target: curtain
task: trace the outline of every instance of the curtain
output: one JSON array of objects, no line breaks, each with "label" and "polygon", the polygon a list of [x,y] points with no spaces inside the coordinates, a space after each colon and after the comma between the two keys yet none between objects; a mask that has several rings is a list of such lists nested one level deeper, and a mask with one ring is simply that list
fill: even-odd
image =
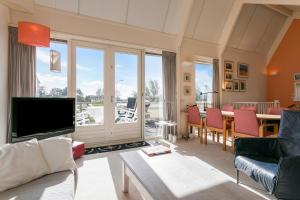
[{"label": "curtain", "polygon": [[[164,88],[163,92],[164,104],[164,120],[167,121],[172,121],[176,122],[177,114],[176,110],[177,106],[176,95],[176,53],[164,51],[162,52],[163,70],[163,84]],[[167,132],[164,132],[164,138],[166,139],[168,130],[166,130]]]},{"label": "curtain", "polygon": [[213,107],[218,108],[220,108],[220,88],[219,71],[219,60],[217,59],[213,59],[213,91],[217,93],[213,93]]},{"label": "curtain", "polygon": [[10,125],[11,121],[11,97],[30,97],[35,96],[36,68],[36,47],[20,44],[18,42],[18,29],[15,27],[9,27],[9,42],[8,65],[8,108],[8,135],[7,140],[10,141],[10,137],[11,127]]}]

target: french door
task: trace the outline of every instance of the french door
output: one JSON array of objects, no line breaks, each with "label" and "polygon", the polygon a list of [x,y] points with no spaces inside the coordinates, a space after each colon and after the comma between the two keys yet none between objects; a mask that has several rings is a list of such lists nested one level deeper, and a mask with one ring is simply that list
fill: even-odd
[{"label": "french door", "polygon": [[75,138],[86,142],[90,144],[109,143],[117,142],[120,140],[133,140],[142,138],[142,105],[141,88],[142,78],[141,51],[137,50],[105,45],[92,44],[83,42],[72,42],[72,79],[71,77],[73,96],[76,96],[76,129]]}]

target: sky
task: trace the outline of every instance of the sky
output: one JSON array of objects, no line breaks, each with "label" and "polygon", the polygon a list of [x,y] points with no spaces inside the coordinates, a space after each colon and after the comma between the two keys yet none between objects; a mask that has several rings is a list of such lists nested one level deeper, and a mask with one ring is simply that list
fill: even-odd
[{"label": "sky", "polygon": [[[45,87],[48,93],[53,88],[63,88],[67,87],[67,58],[68,52],[67,44],[51,42],[50,48],[37,48],[37,77],[40,83],[40,85]],[[103,91],[104,79],[104,50],[76,47],[76,81],[77,89],[81,89],[84,95],[95,95],[97,91],[100,87]],[[126,99],[137,91],[137,79],[138,59],[137,55],[131,54],[127,54],[120,52],[116,52],[114,60],[115,64],[115,78],[116,88],[119,92],[118,93],[122,99]],[[146,55],[145,62],[145,79],[146,83],[152,80],[157,80],[160,86],[162,85],[162,61],[161,56],[150,55]],[[57,50],[61,53],[61,64],[62,68],[61,72],[51,72],[49,64],[50,62],[49,52],[51,48]],[[160,94],[162,94],[162,90],[160,90]]]},{"label": "sky", "polygon": [[[213,90],[212,86],[213,76],[213,72],[212,65],[210,64],[197,63],[195,67],[195,78],[196,90],[200,90],[202,92],[212,92]],[[208,95],[208,101],[210,101],[212,100],[212,96],[210,95]],[[208,87],[204,86],[207,85]]]}]

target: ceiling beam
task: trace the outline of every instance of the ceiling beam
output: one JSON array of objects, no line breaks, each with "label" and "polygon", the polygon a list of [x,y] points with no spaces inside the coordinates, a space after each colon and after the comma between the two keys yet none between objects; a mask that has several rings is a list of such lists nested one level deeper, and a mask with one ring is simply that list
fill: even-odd
[{"label": "ceiling beam", "polygon": [[280,5],[300,5],[300,1],[298,0],[238,0],[236,1],[241,1],[242,3],[257,4],[263,4]]},{"label": "ceiling beam", "polygon": [[28,13],[33,13],[34,11],[34,7],[35,3],[34,0],[0,0],[0,3],[2,3],[8,7],[14,10],[16,10]]},{"label": "ceiling beam", "polygon": [[289,17],[292,16],[293,16],[293,11],[283,6],[279,5],[265,5],[265,6],[282,14]]},{"label": "ceiling beam", "polygon": [[182,1],[182,16],[179,20],[178,25],[179,23],[177,38],[177,43],[176,45],[178,50],[179,50],[183,40],[186,29],[188,25],[189,20],[191,15],[194,2],[194,0],[186,0]]},{"label": "ceiling beam", "polygon": [[218,55],[221,58],[225,50],[230,37],[236,23],[243,6],[243,2],[240,0],[236,0],[233,5],[231,9],[230,13],[226,22],[224,26],[223,31],[219,40],[219,44]]}]

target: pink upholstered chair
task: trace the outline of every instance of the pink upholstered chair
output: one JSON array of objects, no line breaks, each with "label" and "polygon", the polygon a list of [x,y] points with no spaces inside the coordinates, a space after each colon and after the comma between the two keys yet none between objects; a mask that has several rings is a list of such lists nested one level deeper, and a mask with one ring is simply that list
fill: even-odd
[{"label": "pink upholstered chair", "polygon": [[[234,113],[234,122],[232,122],[232,152],[234,152],[234,144],[235,138],[240,137],[261,137],[270,136],[272,135],[277,136],[278,132],[278,125],[276,124],[259,124],[259,123],[257,119],[256,114],[253,110],[235,110]],[[273,127],[274,132],[270,132],[266,130],[266,127]]]},{"label": "pink upholstered chair", "polygon": [[267,109],[267,114],[274,115],[281,115],[281,114],[283,110],[283,108],[278,107],[274,108],[276,107],[271,107]]},{"label": "pink upholstered chair", "polygon": [[200,143],[203,143],[203,130],[203,123],[202,118],[201,118],[199,109],[197,105],[193,105],[191,106],[187,106],[187,118],[188,128],[188,132],[189,134],[192,127],[192,131],[193,133],[195,127],[196,128],[198,129],[198,136],[200,140]]},{"label": "pink upholstered chair", "polygon": [[249,110],[247,111],[251,110],[249,111],[254,111],[256,114],[257,110],[256,106],[242,106],[238,109],[243,110]]},{"label": "pink upholstered chair", "polygon": [[232,112],[234,111],[234,106],[230,104],[226,104],[224,105],[223,105],[221,110],[223,111],[227,111]]},{"label": "pink upholstered chair", "polygon": [[223,136],[223,150],[226,151],[226,143],[228,132],[228,128],[226,124],[226,119],[222,117],[222,114],[220,109],[214,108],[207,108],[206,113],[206,118],[204,122],[205,127],[204,138],[204,143],[207,144],[207,129],[208,129],[212,132],[213,136],[213,142],[215,134],[217,134],[217,142],[219,142],[219,134],[222,134]]}]

